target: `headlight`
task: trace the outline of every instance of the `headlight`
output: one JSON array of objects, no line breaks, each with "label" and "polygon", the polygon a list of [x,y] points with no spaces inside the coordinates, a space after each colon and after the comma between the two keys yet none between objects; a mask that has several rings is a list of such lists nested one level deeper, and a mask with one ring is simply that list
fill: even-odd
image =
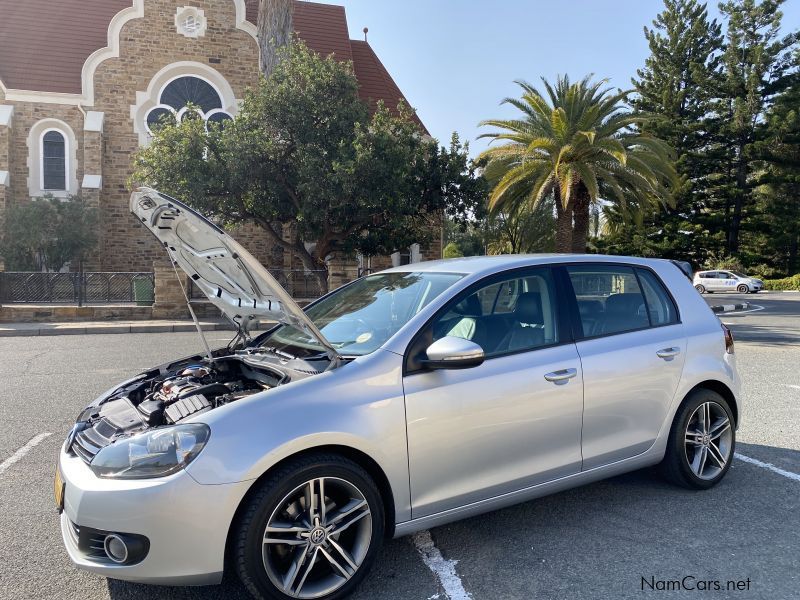
[{"label": "headlight", "polygon": [[97,476],[107,478],[134,479],[162,477],[175,472],[185,467],[200,453],[211,435],[208,425],[191,423],[155,429],[126,439],[121,439],[99,451],[89,465]]}]

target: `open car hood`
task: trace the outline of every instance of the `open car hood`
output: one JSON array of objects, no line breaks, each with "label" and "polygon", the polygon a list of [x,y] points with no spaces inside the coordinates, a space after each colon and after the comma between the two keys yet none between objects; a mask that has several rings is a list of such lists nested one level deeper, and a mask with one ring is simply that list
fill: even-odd
[{"label": "open car hood", "polygon": [[320,342],[333,361],[339,356],[316,326],[270,273],[244,248],[220,228],[185,204],[151,188],[140,187],[130,197],[130,210],[153,234],[166,249],[173,261],[190,276],[194,283],[216,307],[239,327],[241,333],[246,335],[250,325],[258,319],[275,321],[301,329]]}]

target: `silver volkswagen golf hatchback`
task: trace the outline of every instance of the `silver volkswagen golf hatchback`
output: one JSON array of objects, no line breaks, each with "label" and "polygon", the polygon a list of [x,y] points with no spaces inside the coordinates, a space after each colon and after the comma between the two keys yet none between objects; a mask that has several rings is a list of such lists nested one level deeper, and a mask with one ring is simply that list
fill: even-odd
[{"label": "silver volkswagen golf hatchback", "polygon": [[[732,338],[677,266],[664,260],[588,255],[489,256],[405,265],[356,280],[301,310],[268,272],[233,239],[187,206],[154,190],[141,188],[131,197],[131,210],[163,245],[171,258],[239,329],[231,345],[152,368],[102,394],[81,413],[61,450],[54,482],[64,542],[74,564],[111,578],[148,583],[197,585],[219,582],[227,565],[257,598],[339,598],[349,594],[365,575],[384,540],[651,465],[677,485],[702,490],[718,484],[731,465],[741,402]],[[277,322],[271,330],[253,336],[250,325],[260,320]]]}]

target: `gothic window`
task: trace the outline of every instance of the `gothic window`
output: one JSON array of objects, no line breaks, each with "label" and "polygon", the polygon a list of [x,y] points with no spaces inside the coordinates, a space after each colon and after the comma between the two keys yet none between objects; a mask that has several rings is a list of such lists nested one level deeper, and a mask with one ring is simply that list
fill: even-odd
[{"label": "gothic window", "polygon": [[51,129],[44,132],[41,139],[41,164],[40,171],[42,179],[41,184],[41,190],[66,191],[67,173],[67,146],[65,136],[59,131]]}]

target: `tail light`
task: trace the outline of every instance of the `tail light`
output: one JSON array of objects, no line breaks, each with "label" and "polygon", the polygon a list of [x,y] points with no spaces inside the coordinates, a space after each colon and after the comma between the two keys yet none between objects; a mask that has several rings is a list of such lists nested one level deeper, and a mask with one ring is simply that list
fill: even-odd
[{"label": "tail light", "polygon": [[721,324],[724,333],[725,343],[725,347],[727,354],[734,354],[734,340],[733,335],[731,331],[725,324]]}]

